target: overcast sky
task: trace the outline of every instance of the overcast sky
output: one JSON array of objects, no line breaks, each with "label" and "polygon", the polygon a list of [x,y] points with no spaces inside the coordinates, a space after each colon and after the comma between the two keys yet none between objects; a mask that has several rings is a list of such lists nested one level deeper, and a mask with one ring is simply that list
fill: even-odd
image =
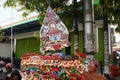
[{"label": "overcast sky", "polygon": [[[20,11],[15,10],[17,9],[9,8],[4,8],[3,5],[5,1],[6,0],[0,0],[0,26],[6,26],[4,25],[8,24],[19,21],[23,19],[22,14],[22,12]],[[35,14],[37,13],[33,13],[28,16],[29,17],[37,15]]]},{"label": "overcast sky", "polygon": [[[21,12],[17,12],[17,10],[9,8],[5,8],[4,9],[3,4],[5,0],[0,0],[0,26],[7,25],[5,24],[11,23],[12,16],[13,17],[19,18],[18,17],[18,15],[20,19]],[[14,21],[14,20],[13,19],[13,21]]]}]

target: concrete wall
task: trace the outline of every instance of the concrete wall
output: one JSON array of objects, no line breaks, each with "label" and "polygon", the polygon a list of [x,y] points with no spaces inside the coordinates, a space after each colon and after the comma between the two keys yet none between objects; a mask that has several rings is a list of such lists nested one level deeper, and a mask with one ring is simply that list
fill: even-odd
[{"label": "concrete wall", "polygon": [[11,45],[10,44],[6,44],[0,43],[0,57],[11,57]]}]

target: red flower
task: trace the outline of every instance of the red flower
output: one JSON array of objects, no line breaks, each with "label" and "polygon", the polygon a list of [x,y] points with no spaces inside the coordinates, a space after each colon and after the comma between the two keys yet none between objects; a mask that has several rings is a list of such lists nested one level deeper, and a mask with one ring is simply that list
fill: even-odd
[{"label": "red flower", "polygon": [[78,79],[83,80],[85,80],[83,76],[79,75],[78,78]]},{"label": "red flower", "polygon": [[81,57],[86,58],[86,54],[85,53],[81,53],[77,52],[74,54],[77,55],[79,57]]}]

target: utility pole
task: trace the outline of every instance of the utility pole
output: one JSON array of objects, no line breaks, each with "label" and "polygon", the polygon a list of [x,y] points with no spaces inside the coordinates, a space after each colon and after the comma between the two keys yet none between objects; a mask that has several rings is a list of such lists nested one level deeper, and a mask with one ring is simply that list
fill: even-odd
[{"label": "utility pole", "polygon": [[[11,62],[13,65],[13,28],[12,27],[14,26],[11,26]],[[13,21],[13,8],[11,8],[11,24]]]},{"label": "utility pole", "polygon": [[84,44],[85,52],[89,53],[90,55],[92,51],[93,53],[95,51],[94,47],[94,43],[93,39],[94,41],[93,36],[93,15],[92,4],[92,0],[83,0],[83,7],[84,19],[84,23],[83,21],[84,27]]},{"label": "utility pole", "polygon": [[87,71],[88,71],[87,68],[88,65],[90,60],[93,59],[93,56],[95,52],[94,42],[93,29],[93,20],[94,22],[93,13],[93,9],[92,0],[82,0],[83,2],[83,12],[84,18],[83,23],[84,37],[84,52],[87,54],[85,63],[86,65],[85,64],[86,70]]}]

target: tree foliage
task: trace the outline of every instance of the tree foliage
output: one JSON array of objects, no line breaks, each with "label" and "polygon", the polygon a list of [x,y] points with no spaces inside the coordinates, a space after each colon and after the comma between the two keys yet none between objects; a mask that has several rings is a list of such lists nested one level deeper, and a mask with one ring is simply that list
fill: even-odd
[{"label": "tree foliage", "polygon": [[[18,7],[18,6],[22,8],[20,9],[24,11],[23,14],[24,17],[28,15],[30,13],[35,11],[36,12],[40,14],[39,18],[41,23],[42,23],[44,16],[46,10],[49,4],[54,10],[55,10],[57,14],[59,14],[60,17],[64,22],[68,28],[68,29],[73,27],[72,26],[72,25],[69,24],[73,22],[73,9],[74,11],[73,5],[74,7],[73,3],[71,4],[69,4],[69,1],[72,1],[70,0],[6,0],[5,5],[3,6],[8,7]],[[104,17],[102,16],[107,15],[109,23],[110,24],[115,25],[117,26],[116,31],[119,32],[120,32],[120,14],[119,16],[120,8],[120,0],[100,0],[100,3],[97,5],[95,5],[95,17]],[[83,17],[82,16],[82,0],[79,0],[78,3],[78,18],[79,20],[77,21],[81,22]],[[75,0],[72,0],[73,1]]]},{"label": "tree foliage", "polygon": [[4,33],[0,28],[0,41],[3,39]]},{"label": "tree foliage", "polygon": [[[32,12],[36,12],[40,15],[39,16],[40,23],[42,23],[47,7],[50,5],[54,10],[60,17],[64,22],[68,28],[69,29],[71,29],[73,25],[74,24],[70,24],[73,23],[73,9],[74,11],[73,6],[73,4],[70,4],[70,0],[6,0],[5,4],[3,5],[6,7],[15,7],[15,8],[19,6],[23,12],[23,17],[25,17]],[[79,13],[82,13],[80,10],[81,5],[80,1],[78,3],[80,3],[80,4],[78,4],[79,7],[78,9]]]},{"label": "tree foliage", "polygon": [[102,16],[107,16],[108,18],[108,22],[109,24],[117,26],[117,29],[116,27],[115,31],[120,33],[120,13],[119,15],[120,9],[120,0],[100,0],[100,4],[96,5],[95,10],[96,17],[100,16],[104,17]]}]

